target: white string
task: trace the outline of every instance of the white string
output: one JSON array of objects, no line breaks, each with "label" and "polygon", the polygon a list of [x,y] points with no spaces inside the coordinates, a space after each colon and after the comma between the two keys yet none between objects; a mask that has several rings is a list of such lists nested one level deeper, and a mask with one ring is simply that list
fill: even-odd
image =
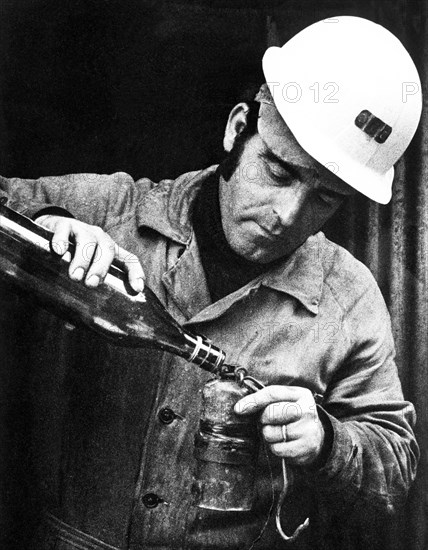
[{"label": "white string", "polygon": [[[276,526],[278,532],[286,543],[292,543],[297,539],[301,532],[305,530],[309,525],[310,521],[307,517],[304,522],[298,526],[292,535],[288,536],[284,531],[281,524],[281,513],[284,501],[287,495],[289,488],[292,486],[293,480],[292,472],[287,470],[285,459],[283,457],[282,462],[283,486],[278,501],[275,514]],[[265,387],[261,382],[253,377],[247,375],[242,377],[240,381],[238,380],[241,385],[244,385],[253,392]],[[273,502],[272,503],[267,519],[261,531],[248,550],[251,550],[262,536],[268,524],[271,515]],[[270,474],[271,478],[272,490],[273,492],[273,474],[268,455],[264,439],[261,437],[266,455],[268,460]],[[246,372],[245,368],[240,370]]]},{"label": "white string", "polygon": [[304,531],[309,525],[309,517],[303,523],[299,525],[291,536],[286,535],[282,528],[281,521],[281,513],[284,501],[289,489],[292,485],[293,481],[293,477],[291,471],[288,471],[286,466],[285,459],[282,459],[283,487],[280,494],[276,510],[275,518],[276,520],[276,527],[278,531],[281,536],[286,542],[291,543],[295,541],[302,531]]}]

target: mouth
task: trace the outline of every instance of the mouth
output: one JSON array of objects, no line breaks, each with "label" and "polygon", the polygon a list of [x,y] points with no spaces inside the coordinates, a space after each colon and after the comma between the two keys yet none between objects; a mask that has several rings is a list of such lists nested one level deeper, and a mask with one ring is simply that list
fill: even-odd
[{"label": "mouth", "polygon": [[263,235],[262,236],[266,237],[270,240],[276,242],[285,240],[284,239],[284,230],[283,228],[267,227],[264,225],[258,222],[254,221],[255,224],[259,230],[259,233]]}]

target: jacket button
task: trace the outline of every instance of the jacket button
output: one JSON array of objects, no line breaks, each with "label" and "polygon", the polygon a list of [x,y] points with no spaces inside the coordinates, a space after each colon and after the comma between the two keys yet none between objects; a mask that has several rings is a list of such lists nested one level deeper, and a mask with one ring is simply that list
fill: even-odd
[{"label": "jacket button", "polygon": [[158,412],[158,416],[161,422],[165,424],[169,424],[173,422],[176,417],[176,415],[172,409],[168,408],[163,408]]},{"label": "jacket button", "polygon": [[153,493],[146,493],[142,498],[142,502],[146,508],[150,509],[155,508],[161,503],[164,502],[159,496]]}]

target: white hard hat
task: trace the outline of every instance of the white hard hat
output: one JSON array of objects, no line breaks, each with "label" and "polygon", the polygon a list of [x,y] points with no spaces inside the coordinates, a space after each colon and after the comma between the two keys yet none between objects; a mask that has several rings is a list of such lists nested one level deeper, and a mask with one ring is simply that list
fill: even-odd
[{"label": "white hard hat", "polygon": [[[348,184],[375,201],[385,204],[390,200],[394,170],[393,166],[408,146],[417,128],[422,108],[421,85],[416,67],[401,42],[385,28],[365,19],[348,16],[339,16],[315,23],[297,34],[282,47],[269,47],[263,58],[263,70],[275,107],[303,149]],[[267,141],[281,138],[273,135],[266,122],[272,114],[258,119],[261,137],[268,136]]]}]

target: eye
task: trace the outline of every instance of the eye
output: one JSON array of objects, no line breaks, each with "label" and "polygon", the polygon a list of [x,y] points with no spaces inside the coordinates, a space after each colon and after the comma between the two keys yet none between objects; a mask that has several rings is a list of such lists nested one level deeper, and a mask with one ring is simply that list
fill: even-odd
[{"label": "eye", "polygon": [[277,183],[282,185],[286,185],[292,181],[293,177],[288,170],[280,166],[276,165],[270,165],[268,169],[270,177]]}]

